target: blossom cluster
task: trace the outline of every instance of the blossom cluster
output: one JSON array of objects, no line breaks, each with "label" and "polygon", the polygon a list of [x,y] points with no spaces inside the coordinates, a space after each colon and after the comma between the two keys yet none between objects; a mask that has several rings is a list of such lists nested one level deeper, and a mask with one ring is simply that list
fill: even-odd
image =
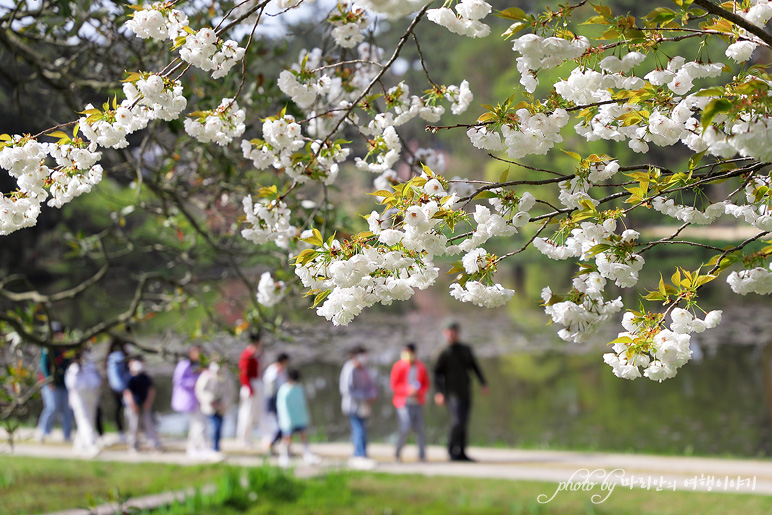
[{"label": "blossom cluster", "polygon": [[634,379],[641,377],[641,368],[644,376],[658,382],[675,376],[678,369],[691,359],[691,333],[699,333],[717,326],[721,322],[722,312],[719,310],[708,312],[703,320],[697,318],[690,312],[681,308],[674,308],[670,314],[672,322],[669,329],[662,329],[657,321],[655,327],[639,320],[630,312],[625,313],[622,324],[626,331],[620,334],[613,346],[614,352],[604,354],[604,361],[611,366],[615,375],[621,378]]},{"label": "blossom cluster", "polygon": [[326,75],[317,76],[312,74],[309,78],[303,81],[298,78],[305,74],[288,70],[285,70],[280,73],[277,84],[282,92],[291,97],[293,101],[301,108],[305,108],[309,107],[313,104],[317,97],[328,93],[332,85],[330,77]]},{"label": "blossom cluster", "polygon": [[472,251],[489,240],[490,238],[498,236],[505,237],[509,237],[517,233],[517,229],[523,226],[529,222],[530,217],[526,211],[520,211],[510,220],[505,219],[500,213],[492,213],[488,207],[479,204],[475,207],[475,211],[473,216],[477,226],[471,236],[464,240],[459,246],[461,251]]},{"label": "blossom cluster", "polygon": [[[772,118],[759,109],[741,112],[732,120],[723,112],[711,119],[711,124],[703,128],[698,117],[714,98],[701,92],[691,93],[695,80],[716,77],[724,71],[722,63],[701,63],[687,60],[681,56],[672,57],[665,69],[653,69],[642,78],[623,74],[644,61],[644,55],[637,53],[631,53],[620,59],[611,55],[600,62],[601,72],[586,68],[575,68],[567,78],[556,83],[555,89],[562,98],[577,105],[598,105],[593,115],[577,124],[574,130],[589,141],[603,140],[626,141],[631,149],[640,153],[648,152],[650,142],[661,147],[681,142],[694,152],[706,152],[721,158],[729,158],[738,154],[744,157],[752,157],[765,161],[772,160],[772,149],[767,143],[772,125]],[[623,91],[638,91],[648,82],[651,86],[667,90],[662,96],[670,99],[647,109],[631,101],[623,104],[612,102],[614,88]],[[744,77],[737,85],[741,86],[752,80],[758,83],[766,83],[758,77]]]},{"label": "blossom cluster", "polygon": [[[29,137],[15,136],[4,143],[0,142],[0,168],[7,170],[17,183],[17,190],[9,195],[0,195],[0,235],[5,235],[22,228],[34,225],[40,212],[41,203],[48,198],[47,204],[52,207],[60,207],[74,198],[90,191],[102,178],[103,169],[97,163],[102,153],[91,151],[81,139],[73,141],[68,137],[57,143],[41,143]],[[45,163],[49,157],[55,161],[55,166],[50,167]]]},{"label": "blossom cluster", "polygon": [[[633,287],[638,281],[638,273],[642,268],[645,262],[644,258],[632,250],[635,241],[640,234],[636,231],[627,228],[621,235],[615,234],[616,220],[608,219],[601,224],[590,222],[582,222],[579,227],[572,229],[569,237],[560,245],[549,239],[539,237],[534,240],[534,247],[545,255],[553,259],[560,260],[572,257],[578,257],[583,260],[590,260],[594,254],[595,264],[600,274],[607,279],[614,280],[618,287]],[[605,245],[606,249],[596,253],[592,251],[599,245]]]},{"label": "blossom cluster", "polygon": [[440,218],[435,216],[442,210],[451,210],[455,208],[456,197],[452,195],[447,195],[444,188],[438,179],[434,178],[425,182],[423,187],[424,199],[404,209],[401,214],[404,220],[401,227],[395,226],[391,223],[397,213],[390,210],[380,216],[375,210],[367,217],[369,229],[383,245],[390,247],[398,244],[407,250],[426,254],[429,258],[459,252],[454,246],[449,247],[447,238],[438,228],[441,222]]},{"label": "blossom cluster", "polygon": [[427,11],[427,18],[437,24],[446,28],[451,32],[473,38],[480,38],[485,37],[490,34],[490,27],[480,21],[491,12],[491,5],[483,0],[462,0],[455,6],[456,14],[449,7],[443,7],[436,9],[431,9]]},{"label": "blossom cluster", "polygon": [[273,307],[283,300],[286,293],[286,284],[282,281],[275,281],[270,272],[263,272],[259,281],[257,291],[257,302],[261,305],[267,307]]},{"label": "blossom cluster", "polygon": [[244,57],[246,51],[233,40],[223,41],[217,34],[214,29],[205,27],[195,33],[188,25],[189,19],[183,12],[167,7],[167,3],[157,3],[135,12],[125,25],[140,38],[151,38],[162,41],[167,40],[174,41],[176,46],[180,46],[180,56],[184,61],[205,71],[211,71],[213,78],[217,79],[225,76],[232,67]]},{"label": "blossom cluster", "polygon": [[522,55],[516,59],[517,69],[521,75],[520,82],[529,93],[533,93],[538,85],[538,81],[534,71],[541,69],[553,69],[567,60],[575,59],[583,55],[590,47],[590,42],[585,36],[579,36],[571,40],[557,37],[550,37],[544,38],[535,34],[527,34],[518,38],[513,45],[513,50],[518,52]]},{"label": "blossom cluster", "polygon": [[47,206],[59,208],[81,194],[90,192],[93,187],[101,181],[103,174],[102,166],[97,164],[101,156],[101,152],[93,152],[77,144],[70,143],[66,144],[52,144],[48,144],[49,154],[56,162],[57,166],[50,177],[52,182],[48,188],[52,198],[47,202]]},{"label": "blossom cluster", "polygon": [[126,97],[119,105],[115,98],[111,109],[109,104],[105,103],[101,111],[91,104],[87,105],[79,122],[80,131],[92,144],[89,149],[93,151],[98,147],[115,148],[125,148],[128,144],[127,136],[146,127],[153,119],[172,120],[177,119],[182,110],[186,107],[187,101],[183,95],[181,83],[163,77],[157,74],[135,73],[124,83],[123,90]]},{"label": "blossom cluster", "polygon": [[246,116],[245,111],[239,107],[235,99],[224,98],[218,107],[212,110],[194,113],[195,118],[187,118],[184,123],[186,133],[192,137],[204,143],[214,142],[222,146],[229,144],[233,139],[242,135],[246,129],[244,123]]},{"label": "blossom cluster", "polygon": [[462,286],[458,283],[451,284],[450,289],[450,295],[458,300],[462,302],[467,302],[481,307],[492,308],[499,307],[510,301],[514,294],[514,290],[505,288],[499,284],[495,284],[488,286],[479,281],[468,281]]},{"label": "blossom cluster", "polygon": [[238,46],[236,42],[232,40],[222,41],[211,28],[203,28],[194,34],[188,34],[185,38],[185,42],[180,48],[180,56],[183,60],[200,69],[212,72],[211,76],[215,79],[224,77],[235,64],[243,59],[246,50]]},{"label": "blossom cluster", "polygon": [[364,40],[364,35],[362,32],[369,24],[369,18],[366,11],[358,5],[345,2],[338,3],[338,12],[330,16],[328,20],[333,26],[331,33],[336,45],[345,48],[352,48],[356,46]]},{"label": "blossom cluster", "polygon": [[139,37],[143,39],[151,38],[160,41],[169,40],[173,40],[185,34],[184,28],[188,25],[189,19],[184,13],[178,10],[167,8],[165,2],[160,2],[151,5],[144,9],[137,10],[125,24],[125,26]]},{"label": "blossom cluster", "polygon": [[438,275],[438,270],[430,260],[418,258],[403,250],[366,246],[359,252],[348,254],[336,239],[329,244],[325,243],[322,251],[310,262],[303,265],[298,262],[295,271],[304,286],[313,290],[329,291],[322,304],[317,308],[317,314],[331,321],[336,325],[346,325],[364,309],[377,303],[388,305],[395,300],[406,300],[413,296],[415,289],[423,290],[433,284]]},{"label": "blossom cluster", "polygon": [[761,267],[757,267],[749,269],[744,269],[737,271],[732,271],[727,278],[727,282],[730,286],[733,292],[741,295],[745,295],[749,293],[755,293],[765,295],[772,293],[772,263],[769,269]]},{"label": "blossom cluster", "polygon": [[280,248],[287,249],[291,240],[297,236],[297,229],[290,224],[290,211],[285,203],[279,200],[270,200],[263,198],[254,203],[251,196],[245,196],[242,202],[247,222],[250,226],[240,232],[244,238],[257,244],[275,243]]},{"label": "blossom cluster", "polygon": [[544,155],[558,143],[562,142],[561,130],[566,126],[570,119],[565,109],[560,108],[550,113],[532,113],[528,109],[522,108],[515,112],[517,122],[513,124],[508,123],[501,126],[500,133],[483,126],[476,126],[468,129],[467,135],[474,146],[481,149],[497,152],[506,150],[508,156],[517,159],[529,154],[538,155]]},{"label": "blossom cluster", "polygon": [[[156,74],[147,74],[138,76],[136,81],[126,81],[123,86],[123,91],[126,98],[122,105],[130,108],[134,116],[142,116],[152,119],[158,119],[169,121],[179,118],[180,114],[187,106],[187,100],[183,94],[183,89],[180,80],[175,81]],[[147,112],[144,108],[151,111]]]},{"label": "blossom cluster", "polygon": [[610,317],[620,311],[623,307],[621,297],[611,300],[606,300],[603,293],[606,283],[606,279],[596,271],[574,278],[572,291],[566,300],[557,300],[548,286],[541,291],[541,296],[545,306],[545,313],[550,316],[553,322],[564,327],[557,332],[561,339],[572,342],[581,343],[586,341],[595,334]]},{"label": "blossom cluster", "polygon": [[674,200],[658,195],[651,200],[651,204],[654,209],[664,214],[680,221],[701,225],[710,224],[723,215],[732,216],[763,231],[772,231],[772,218],[769,207],[765,204],[756,204],[754,190],[760,182],[751,180],[746,186],[747,204],[736,204],[728,200],[712,203],[703,210],[690,206],[676,204]]}]

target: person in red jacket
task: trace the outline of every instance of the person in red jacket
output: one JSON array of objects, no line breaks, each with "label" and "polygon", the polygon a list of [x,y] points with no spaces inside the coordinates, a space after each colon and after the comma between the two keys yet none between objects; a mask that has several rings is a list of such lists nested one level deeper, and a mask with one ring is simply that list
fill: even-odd
[{"label": "person in red jacket", "polygon": [[250,342],[240,356],[239,361],[239,377],[241,386],[239,394],[240,398],[237,425],[237,437],[244,446],[251,447],[252,443],[253,429],[259,422],[264,405],[262,382],[260,375],[260,359],[262,350],[261,331],[257,329],[249,334]]},{"label": "person in red jacket", "polygon": [[394,393],[393,398],[393,404],[397,410],[399,422],[399,435],[395,454],[397,462],[401,460],[401,452],[411,428],[417,435],[419,454],[419,460],[426,461],[425,446],[425,432],[423,408],[430,385],[429,375],[424,364],[416,358],[416,346],[412,343],[407,343],[402,350],[401,359],[393,365],[390,376],[390,386]]}]

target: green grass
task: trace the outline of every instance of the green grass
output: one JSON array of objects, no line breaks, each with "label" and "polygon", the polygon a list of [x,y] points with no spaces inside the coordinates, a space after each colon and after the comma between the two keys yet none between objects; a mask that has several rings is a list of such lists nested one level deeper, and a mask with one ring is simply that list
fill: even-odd
[{"label": "green grass", "polygon": [[217,493],[210,496],[201,496],[180,505],[153,511],[151,515],[188,515],[202,513],[210,515],[313,514],[419,514],[423,515],[466,514],[655,514],[659,515],[693,513],[706,514],[759,514],[772,512],[772,498],[764,496],[714,493],[632,490],[617,486],[604,502],[594,504],[591,499],[593,495],[607,496],[599,487],[590,492],[560,492],[551,501],[541,504],[536,499],[548,500],[558,487],[555,483],[459,478],[432,478],[406,475],[402,476],[368,473],[333,472],[315,478],[299,480],[277,469],[250,469],[248,482],[243,480],[240,473],[232,471],[219,480]]},{"label": "green grass", "polygon": [[99,504],[114,500],[117,489],[121,497],[132,497],[186,488],[211,483],[222,474],[222,469],[212,466],[183,466],[152,463],[123,463],[92,461],[47,459],[9,456],[1,456],[0,461],[0,514],[31,514],[89,506],[89,497]]},{"label": "green grass", "polygon": [[153,510],[152,515],[173,515],[352,514],[556,514],[655,514],[659,515],[691,513],[752,515],[772,512],[772,497],[742,494],[632,490],[618,485],[603,503],[591,503],[591,495],[604,494],[598,487],[592,492],[560,492],[549,503],[541,504],[536,500],[550,498],[558,486],[554,483],[463,478],[433,477],[338,471],[308,479],[299,479],[280,469],[265,467],[242,469],[224,466],[201,466],[187,467],[159,464],[138,464],[4,457],[0,465],[0,511],[4,514],[34,513],[88,506],[87,495],[102,502],[111,500],[111,493],[118,485],[122,495],[136,496],[206,484],[217,484],[216,492],[191,498],[180,505]]},{"label": "green grass", "polygon": [[663,492],[616,489],[604,503],[594,504],[589,500],[593,492],[561,492],[549,503],[541,504],[535,499],[544,493],[548,499],[557,487],[552,483],[456,478],[431,478],[412,476],[393,476],[380,474],[354,475],[339,473],[325,477],[307,480],[299,497],[293,503],[269,498],[244,510],[229,508],[208,511],[210,515],[265,514],[330,514],[347,513],[370,514],[500,514],[656,514],[660,515],[692,513],[709,514],[729,514],[733,513],[756,514],[772,512],[772,499],[760,496],[679,492]]}]

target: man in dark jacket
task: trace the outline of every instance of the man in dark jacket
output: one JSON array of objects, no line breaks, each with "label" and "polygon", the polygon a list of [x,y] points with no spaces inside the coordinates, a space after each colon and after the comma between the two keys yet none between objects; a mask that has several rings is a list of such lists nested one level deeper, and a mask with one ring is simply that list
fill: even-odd
[{"label": "man in dark jacket", "polygon": [[438,405],[447,405],[451,419],[451,428],[448,446],[451,461],[474,461],[466,455],[467,433],[468,420],[471,407],[471,397],[470,370],[476,374],[481,384],[483,394],[488,395],[488,386],[470,347],[458,341],[460,326],[456,321],[447,321],[444,325],[444,335],[448,345],[441,353],[435,366],[434,370],[436,390],[435,401]]}]

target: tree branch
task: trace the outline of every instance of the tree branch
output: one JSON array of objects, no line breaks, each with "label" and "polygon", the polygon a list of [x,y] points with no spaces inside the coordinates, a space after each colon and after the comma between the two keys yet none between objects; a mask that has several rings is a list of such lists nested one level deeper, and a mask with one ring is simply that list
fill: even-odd
[{"label": "tree branch", "polygon": [[754,25],[738,15],[719,6],[708,0],[693,0],[693,5],[701,7],[710,13],[727,20],[742,28],[761,39],[768,47],[772,47],[772,35],[760,28]]}]

